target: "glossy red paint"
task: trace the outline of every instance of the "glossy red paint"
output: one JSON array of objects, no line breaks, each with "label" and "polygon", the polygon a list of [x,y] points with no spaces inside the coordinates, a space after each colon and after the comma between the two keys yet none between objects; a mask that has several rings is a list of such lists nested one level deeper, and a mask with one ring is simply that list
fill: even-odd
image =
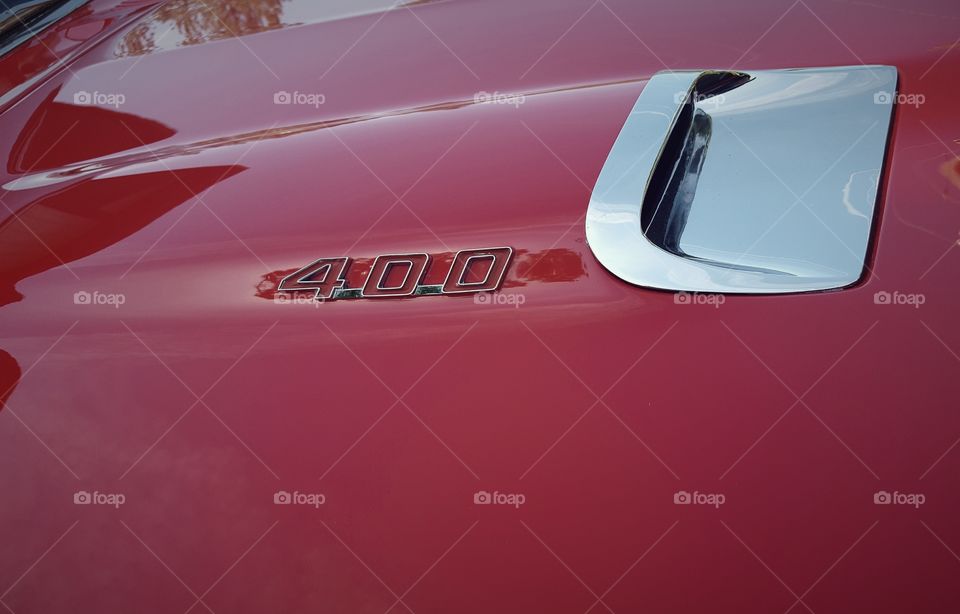
[{"label": "glossy red paint", "polygon": [[[9,90],[0,122],[4,219],[0,224],[0,459],[0,601],[16,614],[108,611],[549,612],[957,611],[960,535],[957,293],[960,193],[955,78],[960,62],[955,42],[960,11],[954,3],[802,3],[458,0],[412,3],[384,13],[382,3],[172,0],[145,15],[143,2],[91,1],[84,19],[116,14],[84,45],[70,45],[70,28],[55,27],[39,38],[65,62],[48,74],[44,46],[26,45],[0,61],[0,79]],[[627,113],[649,76],[665,68],[737,67],[747,69],[860,63],[897,65],[903,93],[924,94],[923,105],[897,107],[869,278],[848,291],[781,297],[727,297],[721,305],[681,303],[674,295],[631,287],[605,272],[585,245],[583,221],[590,190]],[[515,249],[499,301],[470,295],[314,303],[272,301],[278,279],[322,255],[438,254],[493,244]],[[922,507],[873,504],[877,491],[925,494]],[[722,507],[674,504],[678,491],[724,494]],[[77,491],[124,494],[123,506],[73,504]],[[523,506],[474,504],[477,491],[523,494]],[[324,494],[323,505],[275,505],[277,491]],[[873,301],[883,292],[924,295],[921,308]],[[523,95],[518,104],[475,104],[479,91]],[[323,104],[274,104],[282,92],[323,95]]]}]

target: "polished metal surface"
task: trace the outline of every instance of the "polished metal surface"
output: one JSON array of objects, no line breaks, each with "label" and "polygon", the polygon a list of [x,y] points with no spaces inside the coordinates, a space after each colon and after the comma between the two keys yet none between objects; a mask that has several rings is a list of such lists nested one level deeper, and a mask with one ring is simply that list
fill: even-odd
[{"label": "polished metal surface", "polygon": [[586,220],[587,241],[598,259],[611,273],[635,285],[668,290],[735,293],[792,293],[841,288],[855,283],[862,275],[868,248],[897,83],[897,70],[886,65],[740,72],[726,71],[663,72],[652,77],[639,97],[611,151],[593,190]]}]

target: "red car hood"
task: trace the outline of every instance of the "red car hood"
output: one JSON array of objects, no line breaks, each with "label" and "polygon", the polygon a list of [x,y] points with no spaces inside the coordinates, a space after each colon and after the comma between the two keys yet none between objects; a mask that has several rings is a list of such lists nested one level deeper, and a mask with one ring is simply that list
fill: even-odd
[{"label": "red car hood", "polygon": [[[960,451],[956,250],[960,213],[955,100],[957,7],[935,1],[914,9],[823,1],[777,6],[751,3],[435,1],[391,2],[235,1],[112,2],[94,1],[0,63],[7,92],[0,100],[0,186],[0,360],[2,473],[0,601],[16,612],[164,610],[385,612],[482,611],[948,611],[956,608]],[[720,303],[683,305],[671,294],[630,286],[605,271],[584,240],[584,217],[592,186],[626,117],[649,76],[668,68],[830,66],[863,62],[897,66],[903,91],[925,94],[924,104],[897,107],[868,278],[852,289],[798,296],[721,298]],[[423,252],[449,258],[457,250],[503,245],[515,250],[500,294],[316,303],[277,300],[278,280],[317,258]],[[922,303],[877,303],[877,291],[923,298]]]}]

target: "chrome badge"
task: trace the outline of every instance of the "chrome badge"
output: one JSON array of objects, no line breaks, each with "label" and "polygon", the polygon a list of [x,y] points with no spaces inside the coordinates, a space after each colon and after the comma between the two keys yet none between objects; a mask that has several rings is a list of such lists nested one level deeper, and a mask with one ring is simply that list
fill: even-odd
[{"label": "chrome badge", "polygon": [[432,295],[452,295],[493,291],[498,289],[504,277],[513,253],[510,247],[489,248],[462,250],[451,256],[416,253],[380,255],[371,260],[355,261],[347,257],[321,258],[282,278],[277,287],[277,292],[312,292],[314,299],[320,301],[363,298],[389,298]]}]

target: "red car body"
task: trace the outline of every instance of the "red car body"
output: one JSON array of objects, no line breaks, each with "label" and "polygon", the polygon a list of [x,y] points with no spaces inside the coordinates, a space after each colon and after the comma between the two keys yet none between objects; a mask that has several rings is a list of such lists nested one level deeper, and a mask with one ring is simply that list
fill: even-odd
[{"label": "red car body", "polygon": [[[377,3],[192,0],[153,2],[94,0],[2,58],[0,277],[0,494],[0,603],[11,612],[592,612],[960,612],[960,411],[960,291],[960,130],[956,106],[960,7],[951,2],[687,2],[463,0]],[[682,304],[674,294],[633,287],[605,271],[585,243],[584,217],[593,184],[631,107],[650,76],[663,69],[829,66],[861,63],[895,65],[902,94],[923,95],[895,109],[867,274],[856,286],[838,291],[786,296],[725,296],[720,304]],[[277,300],[277,281],[319,257],[348,257],[362,264],[381,254],[427,253],[443,264],[458,250],[502,246],[515,249],[500,294],[313,302]],[[479,104],[483,92],[504,94],[517,104]],[[306,104],[274,104],[284,92]],[[908,299],[876,302],[878,291]],[[884,491],[902,504],[877,505]]]}]

